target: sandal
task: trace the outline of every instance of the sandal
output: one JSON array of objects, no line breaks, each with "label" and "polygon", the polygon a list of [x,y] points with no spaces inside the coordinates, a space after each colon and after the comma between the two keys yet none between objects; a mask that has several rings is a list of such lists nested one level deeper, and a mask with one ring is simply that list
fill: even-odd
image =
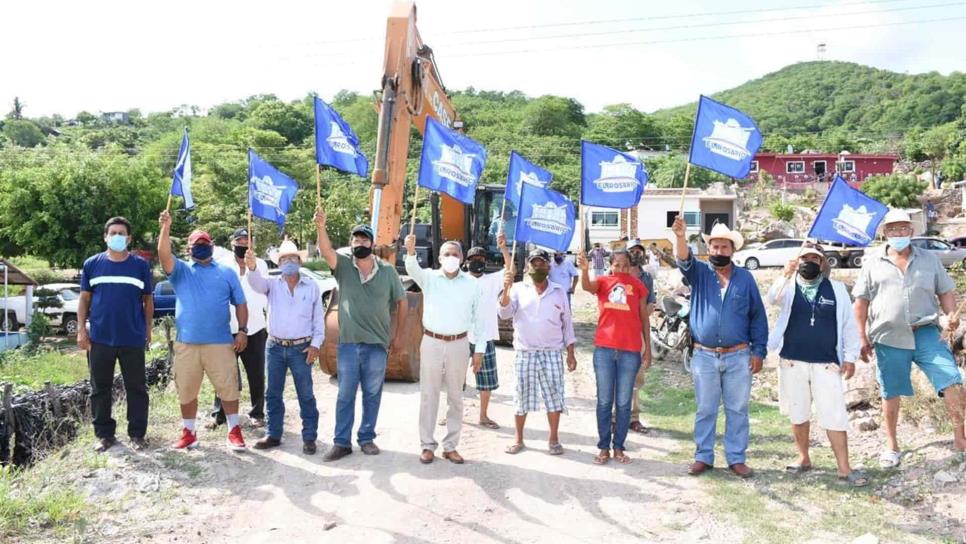
[{"label": "sandal", "polygon": [[868,477],[860,470],[854,470],[846,476],[839,476],[838,479],[843,482],[844,482],[853,487],[862,487],[866,486],[870,483]]},{"label": "sandal", "polygon": [[603,465],[609,462],[610,458],[609,451],[605,450],[601,450],[593,459],[594,464]]},{"label": "sandal", "polygon": [[636,432],[636,433],[645,434],[649,432],[649,428],[648,428],[639,421],[632,421],[629,426],[629,430]]},{"label": "sandal", "polygon": [[792,474],[802,474],[811,470],[812,468],[812,464],[790,464],[785,467],[785,471]]},{"label": "sandal", "polygon": [[550,455],[561,455],[565,452],[563,447],[559,442],[554,444],[548,444],[548,450]]},{"label": "sandal", "polygon": [[505,453],[515,455],[519,453],[525,449],[525,445],[522,443],[515,443],[505,448]]},{"label": "sandal", "polygon": [[895,451],[887,449],[880,454],[879,461],[880,467],[885,469],[894,468],[900,464],[902,453],[899,451]]},{"label": "sandal", "polygon": [[631,458],[625,454],[623,450],[614,450],[614,454],[613,456],[615,460],[620,464],[627,464],[631,463]]},{"label": "sandal", "polygon": [[489,419],[485,419],[487,420],[481,420],[478,425],[491,429],[499,429],[499,425],[495,422]]}]

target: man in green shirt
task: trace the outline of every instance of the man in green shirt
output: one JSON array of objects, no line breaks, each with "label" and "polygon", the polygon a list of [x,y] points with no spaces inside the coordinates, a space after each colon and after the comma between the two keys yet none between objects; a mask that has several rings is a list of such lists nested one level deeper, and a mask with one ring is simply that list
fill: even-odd
[{"label": "man in green shirt", "polygon": [[[315,214],[319,251],[328,264],[339,286],[339,343],[337,359],[338,385],[334,445],[323,457],[323,461],[335,461],[352,453],[351,441],[356,393],[360,386],[362,390],[362,420],[357,433],[357,442],[365,455],[379,454],[379,448],[374,444],[376,424],[390,346],[395,347],[400,340],[400,333],[407,314],[406,295],[399,277],[393,266],[373,255],[374,233],[369,225],[356,225],[350,233],[350,256],[335,251],[326,231],[326,215],[320,207]],[[394,311],[397,315],[393,324],[390,313]]]}]

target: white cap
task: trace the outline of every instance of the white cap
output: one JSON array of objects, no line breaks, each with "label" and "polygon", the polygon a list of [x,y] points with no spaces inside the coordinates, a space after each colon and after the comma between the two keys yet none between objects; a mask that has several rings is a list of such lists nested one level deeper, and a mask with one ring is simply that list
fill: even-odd
[{"label": "white cap", "polygon": [[882,225],[884,226],[891,223],[906,222],[911,223],[911,219],[907,212],[901,209],[896,208],[892,208],[886,214],[882,221]]}]

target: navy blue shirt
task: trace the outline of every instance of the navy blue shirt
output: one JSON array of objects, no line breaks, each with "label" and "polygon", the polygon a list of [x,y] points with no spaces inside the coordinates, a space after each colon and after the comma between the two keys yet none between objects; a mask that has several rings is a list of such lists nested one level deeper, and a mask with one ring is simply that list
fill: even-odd
[{"label": "navy blue shirt", "polygon": [[732,273],[723,299],[721,293],[721,286],[717,276],[710,264],[696,259],[690,253],[687,260],[678,262],[679,268],[692,287],[690,322],[694,340],[706,347],[730,347],[744,343],[749,344],[753,355],[764,358],[767,353],[768,324],[765,309],[756,283],[751,273],[744,269],[732,265]]},{"label": "navy blue shirt", "polygon": [[146,322],[144,312],[143,299],[144,295],[151,295],[152,279],[149,263],[143,259],[130,253],[124,261],[117,262],[109,260],[106,252],[89,257],[83,265],[81,276],[81,290],[92,293],[88,318],[90,325],[89,339],[95,343],[116,347],[144,347],[146,342]]},{"label": "navy blue shirt", "polygon": [[809,302],[797,284],[787,327],[784,334],[780,356],[785,359],[813,363],[838,363],[837,340],[838,341],[836,300],[833,286],[828,279],[823,279],[819,285],[813,301]]},{"label": "navy blue shirt", "polygon": [[654,288],[654,280],[650,273],[642,270],[640,273],[639,278],[646,288],[648,292],[646,300],[646,304],[651,304],[656,302],[656,294]]},{"label": "navy blue shirt", "polygon": [[232,344],[233,340],[230,327],[229,305],[247,304],[237,273],[230,269],[213,261],[203,265],[194,261],[186,262],[175,258],[175,266],[168,278],[175,290],[176,298],[176,311],[175,316],[178,342],[190,344]]}]

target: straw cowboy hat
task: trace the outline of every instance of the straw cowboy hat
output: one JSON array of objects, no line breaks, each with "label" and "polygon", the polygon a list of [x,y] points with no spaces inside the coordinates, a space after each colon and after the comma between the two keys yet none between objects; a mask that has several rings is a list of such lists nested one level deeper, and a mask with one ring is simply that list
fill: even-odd
[{"label": "straw cowboy hat", "polygon": [[891,208],[885,215],[881,223],[883,227],[891,223],[904,222],[911,223],[911,218],[905,210],[901,209]]},{"label": "straw cowboy hat", "polygon": [[308,258],[308,250],[298,250],[297,246],[291,240],[285,239],[277,250],[270,255],[271,260],[277,265],[282,257],[292,255],[297,255],[304,263]]},{"label": "straw cowboy hat", "polygon": [[740,250],[744,242],[743,236],[738,231],[733,231],[726,225],[722,223],[716,223],[713,227],[710,234],[702,235],[706,244],[709,244],[712,239],[724,239],[729,240],[733,243],[735,252],[736,251]]}]

